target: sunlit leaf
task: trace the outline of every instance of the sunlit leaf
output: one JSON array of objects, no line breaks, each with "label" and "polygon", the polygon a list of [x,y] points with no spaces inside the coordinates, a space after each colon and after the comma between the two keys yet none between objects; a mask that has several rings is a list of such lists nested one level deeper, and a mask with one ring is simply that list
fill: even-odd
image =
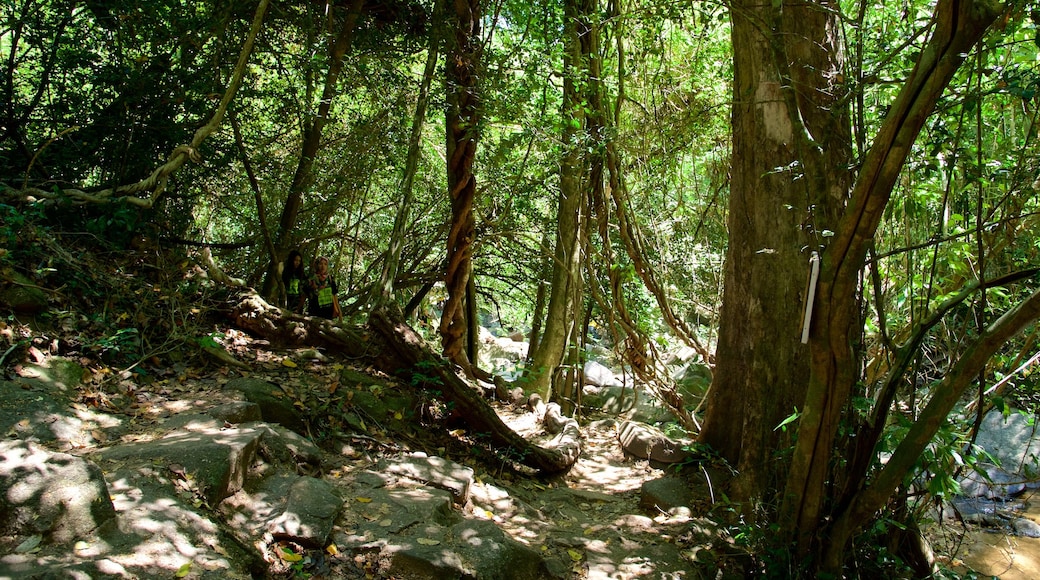
[{"label": "sunlit leaf", "polygon": [[187,576],[191,571],[192,566],[192,562],[189,561],[181,566],[178,570],[175,575],[178,578],[182,578]]},{"label": "sunlit leaf", "polygon": [[304,558],[301,554],[297,554],[289,548],[285,547],[279,547],[277,551],[278,555],[283,561],[290,562],[296,562],[300,561]]}]

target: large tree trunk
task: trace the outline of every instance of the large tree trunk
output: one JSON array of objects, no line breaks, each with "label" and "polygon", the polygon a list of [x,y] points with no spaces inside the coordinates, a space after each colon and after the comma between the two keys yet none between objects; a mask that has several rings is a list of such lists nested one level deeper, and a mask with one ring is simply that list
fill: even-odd
[{"label": "large tree trunk", "polygon": [[811,254],[826,244],[825,231],[831,229],[848,193],[851,134],[843,86],[837,84],[843,66],[837,7],[826,1],[794,4],[740,0],[731,8],[735,77],[734,83],[732,180],[728,222],[730,241],[726,256],[725,281],[715,373],[700,439],[738,468],[735,496],[751,505],[786,476],[785,463],[779,452],[790,444],[790,436],[776,427],[794,412],[802,410],[809,371],[808,348],[800,341]]},{"label": "large tree trunk", "polygon": [[444,355],[470,373],[472,369],[466,353],[465,342],[467,327],[465,308],[467,288],[472,271],[472,252],[475,234],[475,222],[473,207],[476,195],[476,181],[473,170],[478,140],[481,109],[478,88],[481,44],[480,33],[481,6],[479,0],[455,0],[453,24],[455,34],[447,55],[447,77],[449,109],[446,116],[447,142],[447,177],[452,213],[452,221],[447,238],[447,265],[445,273],[445,283],[448,296],[444,306],[439,328]]},{"label": "large tree trunk", "polygon": [[[833,528],[831,534],[819,534],[829,516],[824,511],[824,491],[834,465],[834,446],[839,424],[859,376],[856,355],[848,337],[860,326],[853,302],[869,244],[873,239],[907,155],[940,96],[966,57],[999,13],[999,6],[984,2],[942,0],[935,8],[933,34],[913,71],[895,101],[864,160],[848,207],[823,258],[811,336],[811,369],[805,411],[799,425],[798,439],[784,495],[781,522],[784,535],[795,539],[800,553],[807,553],[816,540],[828,545],[824,565],[832,572],[840,566],[839,557],[852,534],[873,511],[854,509],[857,518],[845,518],[845,525]],[[880,509],[895,485],[867,503],[874,509]],[[926,435],[929,441],[938,427],[937,423]],[[845,487],[857,488],[857,481]],[[896,476],[900,481],[906,470]],[[835,506],[838,511],[847,506]]]},{"label": "large tree trunk", "polygon": [[391,376],[413,371],[428,378],[419,387],[440,391],[466,420],[471,433],[489,434],[489,443],[507,457],[515,458],[519,463],[546,473],[556,473],[568,470],[582,453],[580,432],[576,420],[559,417],[559,407],[541,408],[547,429],[558,436],[544,448],[526,440],[506,425],[479,392],[455,372],[455,367],[448,361],[436,355],[417,333],[406,324],[397,312],[390,310],[380,310],[371,315],[367,328],[342,327],[322,318],[301,316],[271,305],[255,294],[247,293],[235,298],[228,314],[236,326],[280,344],[321,346],[356,359],[365,359]]}]

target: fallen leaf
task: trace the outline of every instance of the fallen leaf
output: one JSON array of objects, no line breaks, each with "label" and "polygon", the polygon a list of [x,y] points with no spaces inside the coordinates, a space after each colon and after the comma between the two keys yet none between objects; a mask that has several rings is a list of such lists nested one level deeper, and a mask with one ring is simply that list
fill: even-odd
[{"label": "fallen leaf", "polygon": [[326,553],[327,553],[332,556],[334,556],[338,554],[338,550],[335,544],[329,544],[325,549]]},{"label": "fallen leaf", "polygon": [[567,551],[569,555],[573,561],[578,562],[583,559],[583,554],[575,549],[568,549]]},{"label": "fallen leaf", "polygon": [[279,547],[277,551],[278,555],[283,561],[290,562],[297,562],[302,560],[303,556],[294,552],[290,549],[285,547]]},{"label": "fallen leaf", "polygon": [[28,553],[33,551],[38,548],[42,540],[42,536],[38,535],[34,535],[25,540],[15,548],[15,553]]},{"label": "fallen leaf", "polygon": [[293,360],[287,359],[283,359],[282,361],[282,365],[289,368],[297,368],[297,364],[292,361]]},{"label": "fallen leaf", "polygon": [[368,497],[356,497],[355,500],[361,503],[368,503],[372,502],[372,498]]},{"label": "fallen leaf", "polygon": [[439,540],[426,538],[417,538],[417,542],[422,545],[437,545],[441,542]]},{"label": "fallen leaf", "polygon": [[181,566],[176,573],[176,578],[183,578],[187,576],[191,572],[192,562],[189,561]]}]

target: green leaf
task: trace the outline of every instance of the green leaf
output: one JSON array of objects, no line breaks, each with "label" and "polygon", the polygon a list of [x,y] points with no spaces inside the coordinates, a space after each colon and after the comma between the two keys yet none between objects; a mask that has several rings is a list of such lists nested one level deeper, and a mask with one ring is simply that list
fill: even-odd
[{"label": "green leaf", "polygon": [[786,426],[800,418],[801,413],[794,409],[793,413],[778,424],[774,429],[774,431],[779,430],[786,432]]}]

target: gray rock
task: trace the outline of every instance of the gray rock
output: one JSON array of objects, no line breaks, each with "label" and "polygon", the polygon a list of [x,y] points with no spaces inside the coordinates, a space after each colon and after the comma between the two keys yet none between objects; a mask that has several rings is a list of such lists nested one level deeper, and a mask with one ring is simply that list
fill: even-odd
[{"label": "gray rock", "polygon": [[1028,481],[1021,475],[1011,473],[994,465],[983,463],[978,466],[985,471],[985,476],[975,471],[968,471],[959,481],[962,497],[982,497],[990,499],[1010,499],[1023,493],[1027,488]]},{"label": "gray rock", "polygon": [[279,424],[301,435],[307,435],[307,426],[302,414],[297,410],[292,399],[286,395],[282,389],[270,382],[246,377],[231,379],[224,385],[223,389],[241,392],[246,400],[255,404],[259,407],[262,419],[267,422]]},{"label": "gray rock", "polygon": [[85,371],[84,367],[77,362],[63,357],[47,357],[43,362],[26,364],[19,369],[18,373],[21,378],[33,379],[44,383],[51,388],[58,391],[72,391],[82,383],[83,377]]},{"label": "gray rock", "polygon": [[238,424],[258,421],[262,420],[262,414],[258,405],[247,401],[238,401],[217,406],[205,411],[210,415],[219,420],[233,424]]},{"label": "gray rock", "polygon": [[600,387],[618,387],[623,386],[623,382],[617,378],[613,371],[604,365],[596,361],[590,360],[585,363],[584,368],[585,384]]},{"label": "gray rock", "polygon": [[343,504],[343,500],[338,496],[327,482],[309,477],[300,477],[289,489],[284,512],[268,524],[268,530],[275,539],[289,539],[309,548],[316,549],[324,548],[327,544],[336,518]]},{"label": "gray rock", "polygon": [[255,460],[262,432],[258,429],[232,429],[226,430],[201,428],[195,431],[177,431],[153,441],[114,446],[100,451],[97,456],[102,460],[110,462],[122,462],[151,463],[157,459],[164,461],[176,471],[181,471],[184,478],[190,477],[209,504],[213,506],[242,488],[249,470]]},{"label": "gray rock", "polygon": [[1016,534],[1016,535],[1033,538],[1040,538],[1040,525],[1030,519],[1022,517],[1011,518],[1011,525]]},{"label": "gray rock", "polygon": [[624,386],[606,386],[602,387],[586,386],[583,391],[582,406],[589,410],[601,411],[610,415],[623,416],[629,419],[646,423],[656,423],[674,420],[674,416],[669,409],[654,397],[644,391],[637,391],[630,387]]},{"label": "gray rock", "polygon": [[[423,527],[419,536],[407,539],[394,547],[389,571],[392,576],[414,579],[433,579],[483,578],[501,580],[541,580],[549,574],[542,557],[538,552],[510,538],[492,522],[481,520],[468,520],[449,528],[430,525]],[[418,542],[421,537],[426,542]]]},{"label": "gray rock", "polygon": [[245,423],[241,428],[255,429],[260,431],[262,435],[259,452],[263,458],[270,462],[293,466],[299,474],[312,474],[321,473],[322,453],[320,448],[308,439],[280,425],[263,423]]},{"label": "gray rock", "polygon": [[988,413],[981,424],[976,444],[987,452],[998,461],[1001,468],[1008,473],[1017,474],[1029,479],[1035,479],[1040,473],[1040,463],[1037,458],[1040,453],[1040,438],[1032,417],[1013,410],[1008,416],[1004,417],[1000,411],[995,410]]},{"label": "gray rock", "polygon": [[56,543],[68,542],[88,535],[115,517],[115,512],[102,471],[98,466],[85,459],[62,453],[51,452],[31,442],[17,441],[2,441],[0,445],[0,529],[19,534],[44,536]]},{"label": "gray rock", "polygon": [[622,447],[626,453],[641,458],[661,463],[679,463],[690,459],[691,454],[685,450],[680,442],[671,439],[658,429],[645,424],[633,421],[625,421],[619,428],[618,437]]},{"label": "gray rock", "polygon": [[675,477],[663,477],[658,479],[647,481],[641,487],[640,507],[655,513],[665,512],[672,513],[680,509],[688,508],[696,501],[696,496],[686,481]]},{"label": "gray rock", "polygon": [[462,505],[468,501],[474,474],[472,469],[439,457],[431,457],[423,453],[415,453],[403,457],[400,461],[389,463],[386,467],[387,472],[421,482],[436,488],[445,490],[452,494],[455,503]]}]

